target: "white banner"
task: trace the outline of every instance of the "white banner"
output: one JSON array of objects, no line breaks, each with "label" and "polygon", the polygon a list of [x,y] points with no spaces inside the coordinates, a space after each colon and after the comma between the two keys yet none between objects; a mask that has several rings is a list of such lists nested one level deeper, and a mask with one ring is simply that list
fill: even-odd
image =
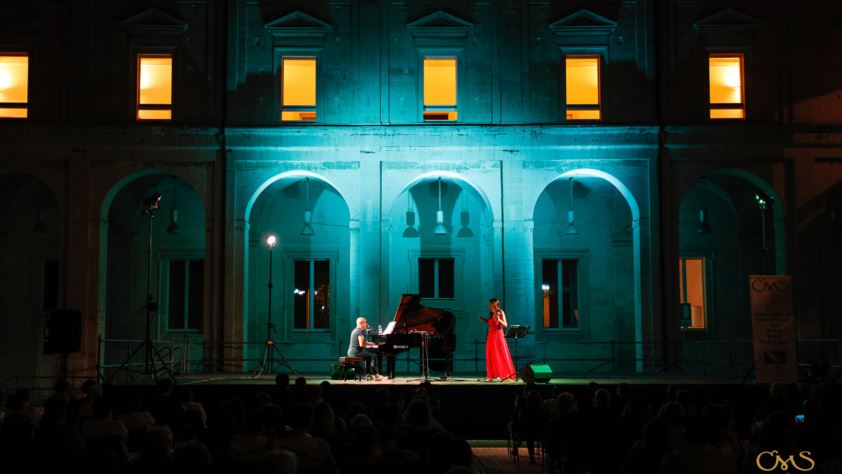
[{"label": "white banner", "polygon": [[753,275],[749,277],[755,369],[755,379],[757,383],[794,383],[798,381],[796,341],[792,307],[792,277],[775,275]]}]

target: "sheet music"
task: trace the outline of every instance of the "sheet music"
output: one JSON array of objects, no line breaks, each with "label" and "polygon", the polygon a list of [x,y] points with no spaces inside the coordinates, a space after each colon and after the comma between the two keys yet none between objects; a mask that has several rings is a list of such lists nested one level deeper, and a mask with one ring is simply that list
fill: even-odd
[{"label": "sheet music", "polygon": [[387,325],[383,332],[383,335],[387,335],[392,334],[393,331],[396,325],[396,321],[390,321]]}]

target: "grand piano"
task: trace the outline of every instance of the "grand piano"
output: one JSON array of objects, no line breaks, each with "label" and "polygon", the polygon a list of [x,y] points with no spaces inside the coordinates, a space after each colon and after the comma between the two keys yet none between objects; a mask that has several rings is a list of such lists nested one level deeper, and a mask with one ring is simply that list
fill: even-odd
[{"label": "grand piano", "polygon": [[[455,316],[447,310],[427,307],[420,303],[420,294],[404,294],[394,316],[391,334],[372,334],[368,339],[377,345],[369,348],[377,352],[379,361],[384,355],[387,360],[387,375],[394,380],[395,373],[395,360],[397,355],[412,348],[419,348],[421,362],[420,367],[422,373],[428,373],[432,370],[442,373],[444,379],[452,373],[452,356],[455,349]],[[424,357],[423,346],[426,340],[427,357]]]}]

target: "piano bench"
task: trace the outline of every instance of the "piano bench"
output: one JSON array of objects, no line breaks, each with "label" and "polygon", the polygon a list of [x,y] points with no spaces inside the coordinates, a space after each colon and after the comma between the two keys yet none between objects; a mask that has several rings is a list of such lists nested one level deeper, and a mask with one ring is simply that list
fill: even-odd
[{"label": "piano bench", "polygon": [[352,377],[360,381],[364,379],[365,375],[365,365],[363,357],[339,357],[340,378],[344,381]]}]

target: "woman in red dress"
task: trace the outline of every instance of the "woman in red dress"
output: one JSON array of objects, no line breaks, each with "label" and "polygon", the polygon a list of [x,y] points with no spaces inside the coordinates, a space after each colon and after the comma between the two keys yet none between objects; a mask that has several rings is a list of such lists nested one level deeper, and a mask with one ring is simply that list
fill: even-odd
[{"label": "woman in red dress", "polygon": [[489,328],[486,344],[486,355],[487,377],[487,381],[499,381],[507,379],[516,380],[516,373],[512,361],[507,342],[504,337],[504,333],[503,328],[507,327],[507,322],[505,313],[500,307],[499,299],[493,297],[489,302],[489,318],[479,318],[488,324]]}]

